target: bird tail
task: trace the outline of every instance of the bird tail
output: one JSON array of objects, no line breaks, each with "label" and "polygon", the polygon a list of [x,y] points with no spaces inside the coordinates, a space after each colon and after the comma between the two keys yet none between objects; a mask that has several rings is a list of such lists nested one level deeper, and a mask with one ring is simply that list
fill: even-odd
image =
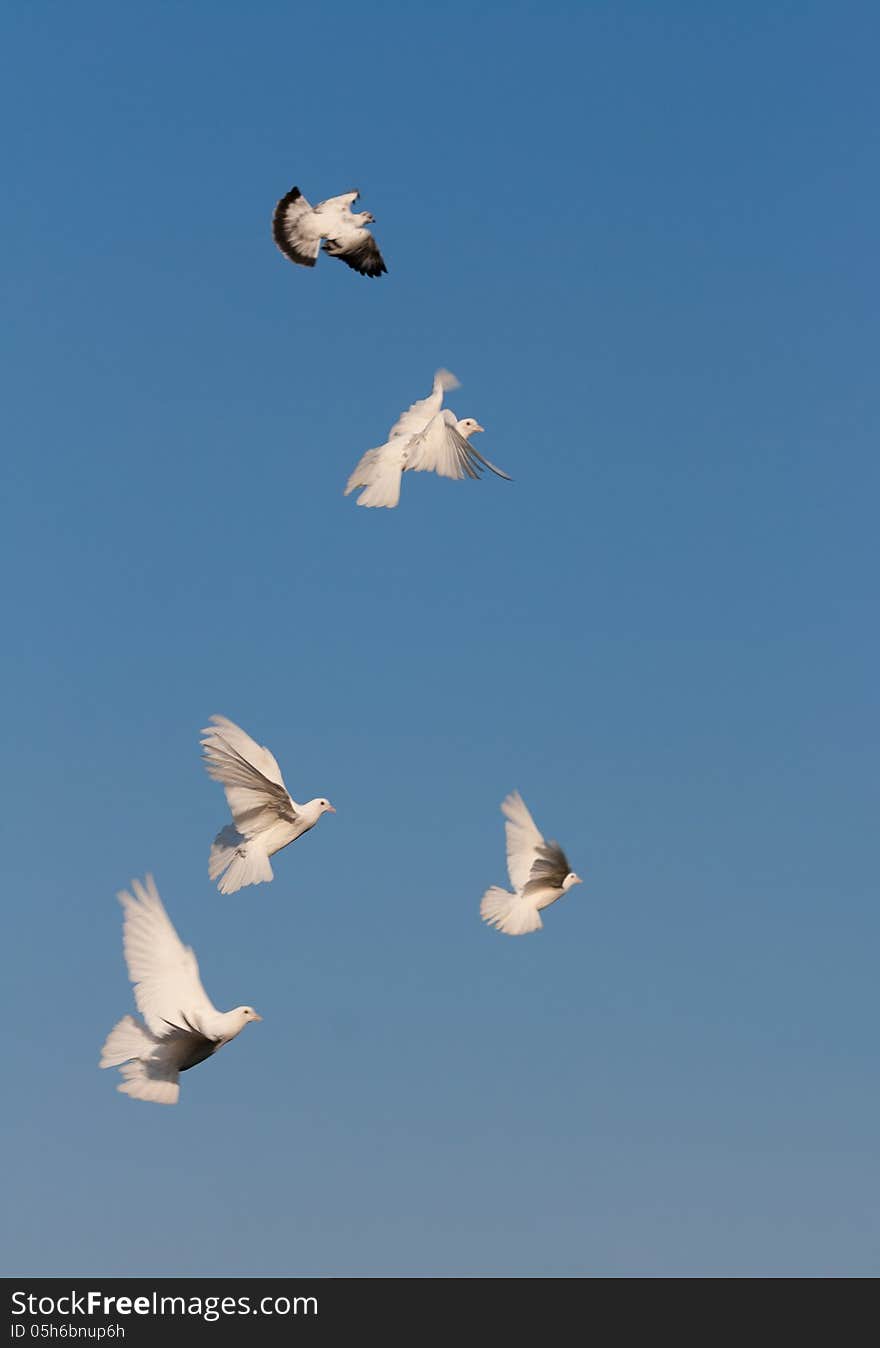
[{"label": "bird tail", "polygon": [[460,388],[460,382],[456,376],[446,369],[441,368],[435,373],[434,386],[435,391],[441,391],[445,392]]},{"label": "bird tail", "polygon": [[218,881],[218,891],[228,895],[246,886],[272,881],[273,875],[267,852],[257,839],[246,840],[233,825],[227,825],[217,836],[212,845],[209,860],[209,879]]},{"label": "bird tail", "polygon": [[155,1103],[170,1105],[177,1104],[179,1097],[179,1084],[177,1068],[160,1063],[148,1062],[139,1059],[121,1065],[120,1072],[124,1079],[116,1088],[133,1098]]},{"label": "bird tail", "polygon": [[386,453],[389,446],[385,445],[366,452],[349,478],[344,494],[348,495],[358,487],[366,488],[356,500],[359,506],[395,508],[399,503],[402,468],[400,455]]},{"label": "bird tail", "polygon": [[493,885],[485,893],[481,901],[480,910],[481,916],[486,923],[509,935],[519,935],[541,929],[543,924],[538,911],[529,900]]},{"label": "bird tail", "polygon": [[359,487],[367,486],[372,480],[374,474],[376,460],[380,452],[379,447],[366,451],[349,477],[344,493],[345,497]]},{"label": "bird tail", "polygon": [[101,1068],[119,1067],[123,1080],[116,1089],[135,1098],[162,1104],[175,1104],[179,1098],[178,1070],[176,1064],[168,1057],[161,1040],[157,1040],[146,1027],[130,1015],[126,1015],[112,1029],[104,1043],[99,1064]]},{"label": "bird tail", "polygon": [[152,1051],[156,1041],[146,1028],[131,1015],[126,1015],[111,1030],[104,1043],[99,1064],[101,1068],[113,1067]]},{"label": "bird tail", "polygon": [[384,474],[369,485],[357,499],[358,506],[394,508],[399,504],[401,475],[398,469],[394,475]]}]

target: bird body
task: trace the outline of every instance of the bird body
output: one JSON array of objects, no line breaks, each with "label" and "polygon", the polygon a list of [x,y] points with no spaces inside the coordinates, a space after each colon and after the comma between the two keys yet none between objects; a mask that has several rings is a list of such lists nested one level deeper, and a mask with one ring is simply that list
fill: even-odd
[{"label": "bird body", "polygon": [[233,823],[224,827],[213,841],[209,859],[209,877],[217,882],[220,893],[233,893],[245,886],[272,881],[273,874],[269,858],[311,829],[323,813],[336,811],[326,798],[315,798],[301,805],[294,801],[286,789],[277,760],[268,749],[259,745],[244,731],[225,717],[213,715],[210,726],[202,731],[202,746],[208,775],[223,784]]},{"label": "bird body", "polygon": [[484,467],[508,481],[508,475],[485,459],[470,443],[470,436],[485,429],[472,418],[458,419],[451,410],[441,408],[445,391],[458,387],[458,380],[446,370],[439,370],[435,375],[431,395],[413,403],[393,424],[386,443],[365,453],[348,480],[344,494],[348,495],[359,487],[364,489],[356,500],[360,506],[393,508],[398,504],[402,474],[406,471],[432,471],[442,476],[458,480],[479,477]]},{"label": "bird body", "polygon": [[370,212],[353,212],[352,207],[360,192],[354,191],[327,199],[312,207],[296,186],[276,203],[272,224],[274,242],[288,259],[299,265],[311,267],[315,265],[322,242],[324,251],[330,256],[336,257],[362,275],[376,278],[387,271],[383,258],[367,225],[375,220]]},{"label": "bird body", "polygon": [[575,884],[582,883],[581,878],[571,870],[564,852],[556,841],[546,842],[518,792],[512,792],[502,803],[501,809],[506,818],[507,865],[513,892],[494,886],[490,887],[482,897],[480,911],[484,921],[507,934],[518,935],[541,929],[540,911],[554,903]]},{"label": "bird body", "polygon": [[152,876],[147,876],[144,884],[133,881],[133,894],[123,890],[118,896],[124,910],[123,950],[137,1005],[143,1020],[127,1014],[111,1030],[102,1049],[100,1067],[119,1067],[123,1080],[117,1089],[135,1098],[165,1104],[175,1104],[179,1097],[179,1074],[206,1060],[239,1034],[247,1023],[263,1019],[251,1006],[240,1006],[228,1012],[217,1011],[203,989],[194,950],[183,945],[161,901]]}]

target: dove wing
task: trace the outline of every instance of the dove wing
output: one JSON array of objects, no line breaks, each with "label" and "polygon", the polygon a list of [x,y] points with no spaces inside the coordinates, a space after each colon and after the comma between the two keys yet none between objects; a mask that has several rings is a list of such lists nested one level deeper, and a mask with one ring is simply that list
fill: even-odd
[{"label": "dove wing", "polygon": [[522,891],[525,897],[547,889],[561,889],[566,876],[571,870],[567,857],[558,842],[552,840],[537,846],[536,855],[531,867],[528,881]]},{"label": "dove wing", "polygon": [[466,477],[474,479],[479,478],[484,467],[509,481],[508,475],[485,459],[457,429],[455,415],[448,409],[444,409],[432,418],[421,433],[413,436],[407,446],[407,468],[416,471],[432,471],[444,477],[460,480]]},{"label": "dove wing", "polygon": [[437,414],[442,404],[444,392],[459,387],[459,382],[455,376],[445,369],[436,371],[432,393],[425,398],[415,401],[398,419],[389,432],[389,439],[398,435],[412,436],[424,430],[431,418]]},{"label": "dove wing", "polygon": [[363,276],[376,277],[388,272],[384,260],[372,234],[365,228],[344,232],[338,232],[334,241],[325,243],[324,250],[327,254],[338,259]]},{"label": "dove wing", "polygon": [[124,954],[137,1005],[151,1032],[162,1039],[177,1029],[191,1032],[199,1038],[204,1037],[200,1025],[217,1014],[201,983],[196,955],[191,948],[183,945],[160,899],[152,876],[148,875],[142,885],[138,880],[132,883],[133,894],[125,890],[117,896],[124,909],[123,940]]},{"label": "dove wing", "polygon": [[518,792],[513,792],[504,799],[501,808],[507,820],[505,827],[507,850],[507,863],[511,884],[518,893],[522,893],[529,881],[534,864],[538,860],[544,840],[522,798]]},{"label": "dove wing", "polygon": [[208,775],[223,784],[228,804],[238,831],[245,837],[252,837],[270,827],[280,819],[294,823],[298,817],[298,808],[285,787],[277,761],[268,749],[259,745],[244,731],[225,717],[213,716],[209,727],[202,731],[203,738],[201,742]]}]

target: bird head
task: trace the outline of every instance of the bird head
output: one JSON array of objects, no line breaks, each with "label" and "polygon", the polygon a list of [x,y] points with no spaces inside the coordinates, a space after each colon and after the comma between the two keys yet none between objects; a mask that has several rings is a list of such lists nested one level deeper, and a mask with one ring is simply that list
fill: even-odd
[{"label": "bird head", "polygon": [[485,428],[472,418],[465,418],[457,422],[457,428],[459,432],[465,439],[469,439],[474,433],[483,432]]},{"label": "bird head", "polygon": [[565,892],[575,885],[583,883],[582,879],[575,872],[569,872],[564,879],[562,888]]},{"label": "bird head", "polygon": [[314,803],[318,808],[318,813],[322,814],[326,812],[335,813],[336,811],[334,806],[326,798],[317,798]]},{"label": "bird head", "polygon": [[237,1015],[241,1022],[241,1029],[247,1023],[251,1021],[259,1022],[264,1018],[250,1006],[242,1006],[237,1008],[233,1014]]}]

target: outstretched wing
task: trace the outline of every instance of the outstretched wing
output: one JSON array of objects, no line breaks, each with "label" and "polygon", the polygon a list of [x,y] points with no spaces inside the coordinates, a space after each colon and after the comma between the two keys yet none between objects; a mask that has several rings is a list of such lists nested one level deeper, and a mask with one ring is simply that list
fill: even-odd
[{"label": "outstretched wing", "polygon": [[355,231],[349,231],[325,242],[323,250],[329,255],[338,258],[361,275],[369,277],[377,277],[387,272],[387,268],[373,236],[364,227]]},{"label": "outstretched wing", "polygon": [[524,896],[530,896],[541,890],[552,889],[561,889],[564,881],[571,869],[567,858],[558,842],[552,840],[538,846],[536,857],[532,864],[528,881],[523,890]]},{"label": "outstretched wing", "polygon": [[207,775],[223,784],[228,804],[237,828],[242,835],[249,838],[272,826],[280,819],[293,823],[298,818],[298,808],[285,787],[277,761],[268,749],[259,745],[242,729],[223,716],[211,716],[212,725],[202,730],[202,745]]},{"label": "outstretched wing", "polygon": [[151,1032],[163,1039],[177,1027],[201,1037],[200,1021],[217,1014],[201,983],[195,952],[182,943],[162,904],[152,876],[148,875],[143,884],[136,880],[132,882],[133,894],[124,890],[117,896],[124,909],[123,948],[130,979],[134,986],[135,1001]]},{"label": "outstretched wing", "polygon": [[522,893],[528,883],[532,869],[545,842],[519,792],[513,792],[502,801],[501,809],[507,820],[505,827],[507,851],[507,863],[511,884],[518,893]]},{"label": "outstretched wing", "polygon": [[273,213],[272,224],[273,239],[281,251],[292,261],[300,265],[313,267],[318,256],[321,234],[313,209],[297,187],[293,187],[276,205]]},{"label": "outstretched wing", "polygon": [[421,433],[413,436],[407,447],[407,468],[414,471],[432,471],[444,477],[460,480],[466,477],[474,479],[480,477],[484,467],[501,477],[510,480],[508,475],[485,459],[463,435],[458,431],[454,414],[447,408],[432,418]]}]

